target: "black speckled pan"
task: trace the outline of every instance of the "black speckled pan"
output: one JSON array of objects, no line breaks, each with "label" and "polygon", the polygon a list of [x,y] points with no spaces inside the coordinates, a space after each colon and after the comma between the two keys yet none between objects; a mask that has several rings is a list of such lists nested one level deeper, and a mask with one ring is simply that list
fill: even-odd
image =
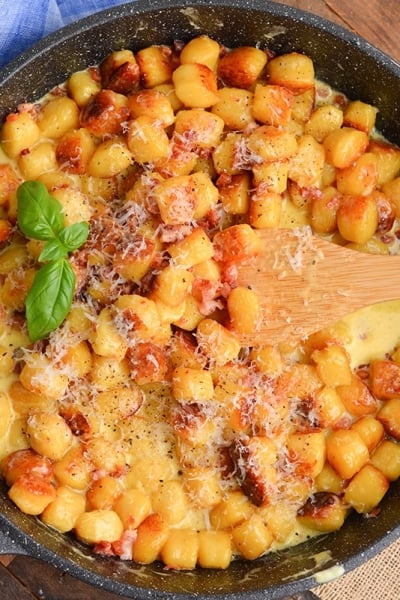
[{"label": "black speckled pan", "polygon": [[[184,41],[204,32],[230,47],[245,44],[267,46],[278,52],[303,51],[313,58],[319,78],[323,79],[352,98],[358,98],[379,107],[378,126],[391,141],[400,144],[400,66],[365,41],[335,25],[313,15],[264,0],[224,0],[211,2],[197,1],[139,0],[77,22],[50,36],[17,59],[0,73],[0,120],[20,102],[35,100],[54,85],[64,80],[70,72],[96,63],[112,50],[126,47],[137,50],[150,44],[169,43],[177,39]],[[317,584],[358,566],[400,536],[400,482],[396,482],[383,501],[380,515],[370,520],[353,514],[340,531],[320,537],[288,550],[267,556],[254,562],[237,561],[226,571],[198,570],[190,573],[167,571],[161,565],[141,566],[108,558],[93,557],[90,551],[71,537],[54,532],[35,519],[22,514],[9,501],[4,487],[0,488],[0,528],[4,534],[0,546],[0,552],[21,552],[41,558],[85,581],[113,592],[136,599],[263,600],[274,599],[311,589]]]}]

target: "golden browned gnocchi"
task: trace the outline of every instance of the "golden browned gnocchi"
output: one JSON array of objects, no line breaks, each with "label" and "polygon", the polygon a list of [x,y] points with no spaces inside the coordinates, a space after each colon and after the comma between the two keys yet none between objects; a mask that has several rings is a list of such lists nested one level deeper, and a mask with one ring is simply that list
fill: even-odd
[{"label": "golden browned gnocchi", "polygon": [[[17,508],[60,532],[73,532],[95,552],[147,564],[160,560],[170,569],[227,568],[238,556],[248,560],[342,527],[350,511],[373,515],[390,485],[400,477],[400,349],[393,343],[383,344],[380,352],[362,363],[358,349],[364,342],[359,331],[345,320],[297,342],[258,344],[256,331],[263,316],[256,293],[238,284],[238,266],[262,252],[258,229],[288,227],[305,229],[362,252],[399,253],[400,232],[400,149],[383,139],[375,129],[376,108],[360,100],[350,100],[317,79],[311,58],[297,51],[274,57],[267,47],[227,48],[204,34],[184,43],[114,51],[98,65],[75,73],[35,104],[21,104],[0,127],[0,473]],[[62,321],[35,338],[28,306],[29,295],[47,267],[54,267],[61,243],[85,222],[89,235],[59,259],[72,270],[73,294]],[[36,182],[61,214],[56,248],[22,227],[21,183]],[[41,297],[44,304],[53,293],[49,285]],[[243,336],[253,341],[243,347]]]}]

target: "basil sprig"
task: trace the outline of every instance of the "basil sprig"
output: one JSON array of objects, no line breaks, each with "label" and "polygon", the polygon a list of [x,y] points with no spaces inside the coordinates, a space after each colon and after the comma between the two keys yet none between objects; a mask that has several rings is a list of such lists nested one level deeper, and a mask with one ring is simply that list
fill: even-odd
[{"label": "basil sprig", "polygon": [[87,222],[74,223],[68,226],[64,225],[63,207],[60,202],[49,194],[45,185],[35,181],[28,181],[21,184],[17,191],[17,217],[19,229],[26,237],[40,240],[45,242],[44,246],[38,260],[45,263],[36,273],[25,302],[28,333],[31,341],[36,341],[44,338],[64,321],[71,307],[75,288],[75,275],[67,255],[82,246],[86,241],[90,227]]}]

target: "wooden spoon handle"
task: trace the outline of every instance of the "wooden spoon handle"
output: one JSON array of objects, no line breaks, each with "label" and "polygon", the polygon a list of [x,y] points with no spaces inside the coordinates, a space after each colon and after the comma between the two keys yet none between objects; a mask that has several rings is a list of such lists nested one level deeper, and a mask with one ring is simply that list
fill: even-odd
[{"label": "wooden spoon handle", "polygon": [[251,287],[259,296],[262,309],[262,318],[251,342],[249,336],[243,341],[254,345],[254,337],[257,344],[270,343],[288,340],[301,339],[351,313],[360,308],[384,301],[400,298],[400,256],[366,254],[336,245],[312,234],[308,228],[299,230],[281,229],[270,229],[260,230],[264,251],[249,264],[241,266],[239,270],[239,284]]}]

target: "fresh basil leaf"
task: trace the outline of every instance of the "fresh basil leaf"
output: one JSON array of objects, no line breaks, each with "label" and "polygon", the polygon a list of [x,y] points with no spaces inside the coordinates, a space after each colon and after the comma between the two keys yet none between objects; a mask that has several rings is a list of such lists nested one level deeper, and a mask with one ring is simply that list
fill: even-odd
[{"label": "fresh basil leaf", "polygon": [[62,243],[68,252],[72,252],[80,247],[86,242],[88,235],[89,230],[89,226],[87,222],[81,222],[79,223],[75,223],[64,228],[59,234],[59,239]]},{"label": "fresh basil leaf", "polygon": [[72,303],[75,287],[75,274],[68,260],[61,258],[60,259],[51,261],[38,270],[34,278],[33,284],[26,299],[26,317],[29,337],[33,342],[44,338],[64,321],[70,309]]},{"label": "fresh basil leaf", "polygon": [[47,262],[51,260],[56,260],[62,258],[66,258],[68,255],[68,251],[63,244],[59,239],[50,239],[45,245],[41,253],[37,259],[41,262]]},{"label": "fresh basil leaf", "polygon": [[64,217],[62,212],[63,208],[60,202],[48,194],[46,186],[40,182],[32,181],[25,181],[17,188],[17,215],[18,225],[23,234],[28,237],[41,240],[48,240],[57,237],[60,232],[64,229]]},{"label": "fresh basil leaf", "polygon": [[25,302],[27,327],[30,339],[34,342],[45,337],[62,323],[70,310],[75,288],[75,274],[67,259],[68,253],[78,249],[88,238],[89,226],[87,222],[78,223],[65,227],[64,222],[63,208],[60,202],[49,194],[46,187],[42,183],[33,181],[28,181],[21,184],[17,191],[17,212],[18,226],[25,236],[41,240],[46,242],[38,260],[47,263],[37,271]]}]

